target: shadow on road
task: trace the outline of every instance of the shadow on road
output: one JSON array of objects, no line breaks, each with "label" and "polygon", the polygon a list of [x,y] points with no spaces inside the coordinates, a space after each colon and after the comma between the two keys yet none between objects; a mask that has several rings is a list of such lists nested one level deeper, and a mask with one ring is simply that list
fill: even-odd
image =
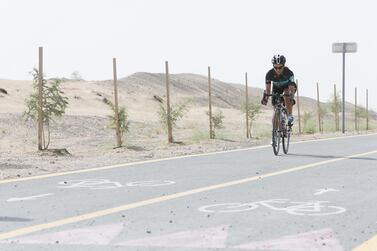
[{"label": "shadow on road", "polygon": [[23,218],[11,217],[4,216],[0,216],[0,222],[25,222],[32,221],[32,219]]},{"label": "shadow on road", "polygon": [[[320,158],[327,159],[333,159],[346,158],[346,156],[342,156],[328,155],[320,155],[312,154],[294,153],[289,153],[288,156],[306,157]],[[377,161],[377,158],[365,157],[352,157],[347,159],[364,160],[368,160]]]}]

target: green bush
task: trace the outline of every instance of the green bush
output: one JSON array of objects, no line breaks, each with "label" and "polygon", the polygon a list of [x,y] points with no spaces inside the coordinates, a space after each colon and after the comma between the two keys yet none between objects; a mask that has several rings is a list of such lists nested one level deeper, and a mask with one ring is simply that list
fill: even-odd
[{"label": "green bush", "polygon": [[303,132],[306,133],[312,134],[316,132],[316,128],[315,124],[313,120],[313,115],[311,113],[307,112],[305,112],[302,119],[303,119]]},{"label": "green bush", "polygon": [[[191,100],[186,100],[176,105],[171,105],[170,110],[170,120],[172,128],[176,128],[177,121],[185,116],[188,111],[190,104]],[[168,116],[166,102],[165,104],[164,102],[160,104],[160,109],[158,113],[159,120],[164,129],[166,130],[168,129]]]},{"label": "green bush", "polygon": [[[43,121],[44,127],[47,131],[47,140],[46,142],[45,131],[42,138],[43,142],[43,149],[47,149],[50,143],[50,125],[52,121],[56,118],[62,117],[68,104],[68,98],[64,96],[60,86],[62,82],[58,79],[53,79],[45,80],[43,77],[42,83],[43,87],[42,92],[42,101]],[[37,69],[33,69],[31,73],[33,77],[33,93],[25,100],[26,106],[26,111],[22,114],[25,121],[31,120],[34,122],[36,122],[38,118],[38,112],[39,108],[38,99],[38,85],[39,79],[38,77],[39,73]]]},{"label": "green bush", "polygon": [[[224,128],[223,123],[224,116],[221,110],[219,109],[217,109],[212,115],[211,121],[212,123],[212,128],[210,138],[213,139],[216,137],[216,132],[219,128],[220,129]],[[207,116],[209,116],[209,111],[206,112]]]},{"label": "green bush", "polygon": [[[119,122],[120,131],[121,145],[122,145],[124,134],[125,136],[126,132],[129,132],[129,123],[128,114],[126,110],[126,107],[122,106],[118,108],[118,112]],[[109,128],[117,130],[116,129],[116,116],[115,107],[113,103],[107,99],[106,103],[110,106],[113,112],[111,116],[110,114],[108,117],[110,121],[108,125]]]},{"label": "green bush", "polygon": [[251,137],[252,131],[253,126],[258,114],[262,113],[261,112],[261,105],[250,102],[249,103],[247,107],[249,109],[246,109],[246,102],[244,102],[241,106],[241,110],[244,114],[245,113],[247,112],[246,110],[248,110],[248,126],[249,126],[248,130],[250,134],[249,136]]}]

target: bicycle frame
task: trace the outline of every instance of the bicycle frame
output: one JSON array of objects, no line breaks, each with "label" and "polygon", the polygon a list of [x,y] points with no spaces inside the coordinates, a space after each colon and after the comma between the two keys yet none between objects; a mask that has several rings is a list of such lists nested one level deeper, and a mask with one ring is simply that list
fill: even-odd
[{"label": "bicycle frame", "polygon": [[272,125],[273,129],[272,130],[272,145],[274,154],[278,156],[280,145],[280,143],[282,140],[283,150],[286,155],[288,152],[290,138],[290,134],[291,128],[287,124],[287,111],[282,99],[285,96],[290,96],[289,94],[279,93],[266,94],[265,92],[264,96],[271,96],[275,101],[274,107],[274,111]]}]

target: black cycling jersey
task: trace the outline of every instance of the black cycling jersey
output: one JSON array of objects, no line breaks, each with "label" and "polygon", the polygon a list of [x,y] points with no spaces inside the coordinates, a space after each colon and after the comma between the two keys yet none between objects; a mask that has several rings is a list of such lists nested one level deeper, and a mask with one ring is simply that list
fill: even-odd
[{"label": "black cycling jersey", "polygon": [[273,91],[278,91],[276,92],[282,93],[284,89],[288,87],[288,85],[294,85],[296,88],[296,85],[294,81],[294,75],[292,71],[287,67],[284,67],[283,70],[282,74],[278,76],[275,71],[274,69],[269,70],[266,75],[266,83],[272,83],[273,85]]}]

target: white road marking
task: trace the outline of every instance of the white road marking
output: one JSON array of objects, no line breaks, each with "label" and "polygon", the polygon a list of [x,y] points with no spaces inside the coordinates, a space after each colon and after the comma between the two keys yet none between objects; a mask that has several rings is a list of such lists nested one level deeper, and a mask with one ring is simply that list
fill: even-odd
[{"label": "white road marking", "polygon": [[175,184],[175,182],[174,181],[166,180],[150,180],[148,181],[138,181],[127,183],[126,186],[133,186],[148,187],[163,186]]},{"label": "white road marking", "polygon": [[85,179],[83,180],[75,180],[63,181],[59,182],[57,188],[70,188],[68,189],[76,188],[80,188],[101,189],[113,189],[123,187],[123,185],[118,182],[105,179]]},{"label": "white road marking", "polygon": [[343,213],[347,210],[341,207],[329,205],[325,205],[329,201],[315,201],[299,202],[291,201],[287,199],[272,199],[270,200],[258,201],[254,202],[242,203],[228,203],[208,205],[198,208],[199,211],[209,213],[235,213],[251,211],[263,206],[269,209],[277,211],[283,211],[287,213],[292,215],[307,216],[323,216]]},{"label": "white road marking", "polygon": [[43,194],[26,197],[20,198],[10,198],[6,201],[9,202],[14,202],[21,201],[34,200],[38,198],[46,197],[54,194],[52,193],[46,193],[48,194]]},{"label": "white road marking", "polygon": [[322,189],[316,189],[316,193],[315,191],[314,195],[321,195],[328,192],[337,192],[340,190],[329,188],[326,188]]}]

